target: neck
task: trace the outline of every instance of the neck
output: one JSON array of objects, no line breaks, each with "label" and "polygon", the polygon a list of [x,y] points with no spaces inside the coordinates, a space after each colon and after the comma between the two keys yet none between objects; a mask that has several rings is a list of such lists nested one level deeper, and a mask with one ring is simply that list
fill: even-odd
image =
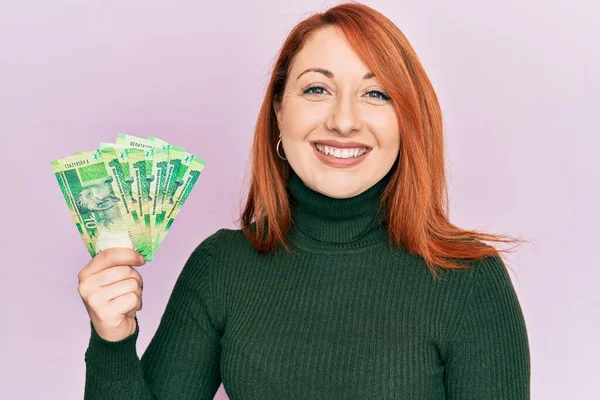
[{"label": "neck", "polygon": [[306,186],[297,174],[290,167],[290,176],[287,189],[290,201],[292,217],[292,225],[290,229],[291,242],[301,247],[313,250],[338,250],[346,248],[360,248],[386,241],[387,234],[382,210],[378,210],[380,198],[389,180],[390,173],[365,191],[353,197],[340,199],[330,197],[315,191]]}]

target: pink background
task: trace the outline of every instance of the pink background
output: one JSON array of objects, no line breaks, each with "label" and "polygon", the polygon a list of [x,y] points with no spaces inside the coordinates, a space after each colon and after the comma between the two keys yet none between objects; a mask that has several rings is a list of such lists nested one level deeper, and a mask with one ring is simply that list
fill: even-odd
[{"label": "pink background", "polygon": [[[84,354],[90,334],[88,317],[77,291],[77,273],[90,259],[74,226],[49,164],[52,159],[96,147],[100,141],[112,141],[118,131],[144,136],[150,133],[182,146],[206,160],[206,169],[155,260],[140,269],[146,283],[137,354],[141,355],[155,331],[175,281],[188,255],[201,240],[221,227],[232,227],[245,193],[244,179],[255,121],[274,57],[288,32],[302,17],[338,3],[302,0],[241,2],[20,0],[0,2],[0,118],[3,228],[0,232],[0,399],[82,399],[85,373]],[[596,20],[600,7],[594,0],[424,1],[366,1],[394,21],[412,42],[437,90],[445,117],[452,221],[460,226],[525,237],[536,244],[521,246],[509,257],[516,274],[512,274],[528,326],[532,359],[532,399],[592,399],[597,393],[600,325],[598,321],[600,266],[596,255],[599,217],[598,116],[600,26]],[[216,399],[227,399],[222,385]]]}]

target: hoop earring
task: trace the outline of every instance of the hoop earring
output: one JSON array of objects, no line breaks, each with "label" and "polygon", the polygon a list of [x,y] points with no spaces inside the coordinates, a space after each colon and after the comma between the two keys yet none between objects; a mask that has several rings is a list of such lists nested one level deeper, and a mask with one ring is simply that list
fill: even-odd
[{"label": "hoop earring", "polygon": [[287,160],[287,158],[285,158],[280,155],[279,146],[281,144],[282,140],[282,136],[280,133],[279,138],[279,139],[276,146],[276,151],[279,158],[283,160]]}]

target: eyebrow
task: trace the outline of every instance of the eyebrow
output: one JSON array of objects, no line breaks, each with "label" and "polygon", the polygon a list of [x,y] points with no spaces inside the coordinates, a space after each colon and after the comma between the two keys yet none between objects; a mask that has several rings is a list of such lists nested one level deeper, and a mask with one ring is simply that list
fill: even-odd
[{"label": "eyebrow", "polygon": [[[329,78],[334,78],[334,73],[329,70],[321,68],[310,68],[305,70],[298,75],[297,80],[304,74],[308,72],[317,72],[322,74]],[[367,72],[363,77],[363,80],[369,79],[375,77],[375,74],[371,72]]]}]

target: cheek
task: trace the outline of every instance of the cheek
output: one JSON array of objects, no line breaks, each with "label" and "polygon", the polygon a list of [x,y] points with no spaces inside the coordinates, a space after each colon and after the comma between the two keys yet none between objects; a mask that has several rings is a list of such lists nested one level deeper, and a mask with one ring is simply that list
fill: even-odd
[{"label": "cheek", "polygon": [[389,151],[397,153],[400,145],[400,137],[399,126],[395,114],[390,115],[384,115],[374,121],[372,126],[375,132],[377,143],[381,150]]},{"label": "cheek", "polygon": [[378,137],[378,142],[382,150],[391,152],[396,153],[398,152],[400,143],[398,131],[391,131]]},{"label": "cheek", "polygon": [[323,122],[325,117],[323,109],[310,102],[304,101],[289,101],[283,114],[283,118],[282,123],[285,133],[288,138],[301,138],[306,136]]}]

